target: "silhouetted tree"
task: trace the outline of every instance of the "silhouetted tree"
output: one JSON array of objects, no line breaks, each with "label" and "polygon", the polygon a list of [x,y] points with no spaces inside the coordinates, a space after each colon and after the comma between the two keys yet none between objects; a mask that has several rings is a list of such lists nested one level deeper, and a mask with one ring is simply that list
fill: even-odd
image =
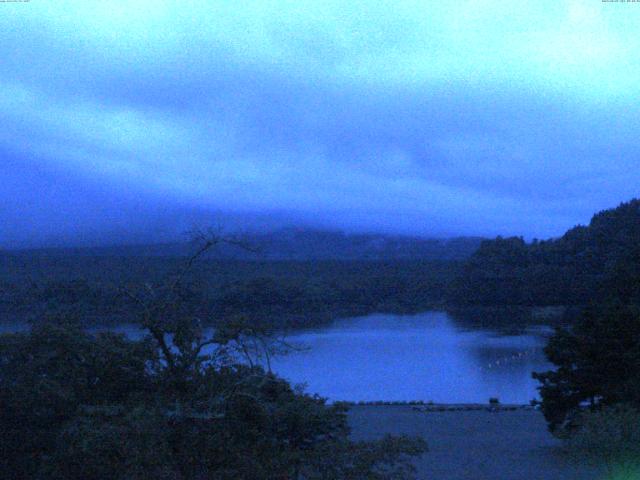
[{"label": "silhouetted tree", "polygon": [[532,374],[542,383],[539,388],[542,399],[542,410],[552,431],[562,432],[575,426],[576,414],[585,408],[596,410],[603,406],[624,403],[640,405],[640,312],[637,307],[616,303],[604,306],[588,308],[573,327],[557,330],[545,349],[548,359],[556,366],[556,370]]},{"label": "silhouetted tree", "polygon": [[574,305],[583,306],[595,301],[600,303],[615,299],[622,299],[628,303],[640,303],[640,200],[634,199],[615,208],[596,213],[588,226],[578,226],[569,230],[560,238],[527,244],[521,237],[501,238],[484,241],[476,252],[465,264],[449,287],[449,302],[456,305],[522,305],[526,306],[545,305]]},{"label": "silhouetted tree", "polygon": [[266,355],[283,345],[262,329],[247,322],[221,325],[213,331],[205,329],[189,303],[184,301],[184,281],[194,263],[221,239],[207,237],[182,269],[166,283],[126,292],[136,306],[141,326],[149,333],[144,339],[135,341],[113,333],[89,334],[76,325],[58,321],[37,325],[28,333],[0,335],[0,469],[8,479],[166,479],[183,480],[216,479],[388,479],[411,478],[413,470],[409,460],[425,450],[423,440],[390,436],[378,442],[351,442],[345,408],[341,405],[327,405],[324,399],[306,394],[261,367],[254,355]]}]

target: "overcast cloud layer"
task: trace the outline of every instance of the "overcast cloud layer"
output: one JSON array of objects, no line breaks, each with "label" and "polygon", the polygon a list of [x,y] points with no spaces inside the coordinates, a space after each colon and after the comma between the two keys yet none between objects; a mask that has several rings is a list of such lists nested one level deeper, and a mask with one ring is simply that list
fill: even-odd
[{"label": "overcast cloud layer", "polygon": [[27,3],[0,3],[0,246],[164,240],[194,222],[285,224],[289,221],[348,230],[407,233],[431,236],[519,234],[529,237],[557,236],[577,223],[587,223],[592,213],[639,195],[640,3],[604,3],[599,0],[562,1],[373,1],[365,2],[273,1],[186,2],[140,1],[78,2],[33,0]]}]

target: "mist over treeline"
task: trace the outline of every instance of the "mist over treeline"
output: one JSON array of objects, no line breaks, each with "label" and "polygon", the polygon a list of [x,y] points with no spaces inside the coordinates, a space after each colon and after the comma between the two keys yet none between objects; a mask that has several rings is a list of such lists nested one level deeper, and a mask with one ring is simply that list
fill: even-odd
[{"label": "mist over treeline", "polygon": [[[228,242],[223,241],[213,250],[207,253],[206,258],[213,259],[258,260],[358,260],[374,259],[378,260],[407,259],[436,260],[461,260],[469,257],[480,245],[482,237],[460,237],[443,239],[414,237],[395,235],[348,233],[337,231],[297,228],[284,228],[278,230],[254,232],[213,230],[213,234],[232,241]],[[184,232],[182,241],[94,246],[65,246],[6,250],[14,254],[33,256],[102,256],[159,257],[183,257],[192,254],[197,245],[197,231]]]}]

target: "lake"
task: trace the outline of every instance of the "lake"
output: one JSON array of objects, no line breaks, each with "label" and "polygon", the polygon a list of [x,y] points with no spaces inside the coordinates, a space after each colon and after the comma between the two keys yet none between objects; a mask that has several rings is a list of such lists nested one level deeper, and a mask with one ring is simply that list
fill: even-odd
[{"label": "lake", "polygon": [[518,333],[505,334],[500,330],[477,329],[458,325],[452,317],[443,312],[427,312],[415,315],[401,315],[379,314],[340,320],[327,327],[300,332],[288,337],[290,343],[307,346],[306,350],[275,358],[272,363],[274,371],[294,383],[305,383],[309,392],[317,393],[332,400],[371,401],[400,401],[421,400],[439,403],[486,403],[490,397],[497,397],[502,403],[528,403],[532,398],[540,398],[530,372],[550,369],[542,350],[551,331],[550,327],[532,326]]},{"label": "lake", "polygon": [[[542,350],[551,331],[549,327],[536,326],[507,330],[496,327],[483,327],[459,320],[446,313],[433,311],[414,315],[377,314],[338,320],[325,327],[292,332],[286,341],[302,349],[272,359],[272,367],[275,372],[295,384],[306,384],[308,393],[316,393],[333,401],[403,401],[420,400],[441,403],[486,403],[490,397],[497,397],[502,403],[528,403],[531,399],[539,397],[536,389],[537,383],[531,377],[531,372],[550,369]],[[140,329],[132,324],[111,328],[135,338],[141,335]],[[0,331],[15,331],[27,328],[23,323],[1,326]]]}]

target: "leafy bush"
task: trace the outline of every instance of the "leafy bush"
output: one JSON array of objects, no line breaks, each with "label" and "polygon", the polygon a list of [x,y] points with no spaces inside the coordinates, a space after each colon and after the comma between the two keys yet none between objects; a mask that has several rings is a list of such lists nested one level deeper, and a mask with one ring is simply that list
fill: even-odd
[{"label": "leafy bush", "polygon": [[[0,335],[0,469],[7,479],[102,480],[106,478],[129,480],[153,478],[171,480],[335,479],[366,480],[413,478],[414,468],[409,460],[427,449],[423,439],[391,436],[375,442],[351,442],[344,404],[328,405],[321,397],[309,395],[263,369],[256,360],[277,351],[268,329],[249,322],[219,322],[213,334],[206,333],[199,316],[201,299],[183,283],[195,260],[222,240],[208,237],[177,275],[160,285],[147,284],[139,290],[122,290],[131,303],[131,311],[148,335],[140,341],[112,333],[91,334],[66,319],[37,324],[30,332]],[[259,294],[265,285],[287,302],[289,295],[300,293],[295,287],[281,293],[271,281],[259,281],[255,289]],[[240,307],[251,301],[252,293],[241,290],[235,295]],[[268,300],[262,296],[257,306]]]},{"label": "leafy bush", "polygon": [[594,411],[584,411],[577,419],[579,426],[571,435],[567,441],[568,448],[574,458],[581,463],[588,462],[605,466],[610,476],[617,478],[640,478],[634,475],[640,474],[640,410],[632,406],[621,404]]},{"label": "leafy bush", "polygon": [[630,403],[640,406],[640,313],[639,308],[616,303],[600,307],[591,307],[570,329],[559,329],[550,340],[545,350],[548,359],[556,366],[556,370],[532,374],[541,384],[542,410],[552,431],[561,432],[574,426],[576,414],[586,405],[593,409],[620,403]]},{"label": "leafy bush", "polygon": [[[139,342],[111,333],[92,335],[72,325],[38,325],[30,333],[0,335],[0,465],[0,470],[11,479],[140,479],[153,478],[179,480],[200,479],[319,478],[380,479],[412,478],[413,468],[409,460],[425,450],[424,440],[390,436],[378,442],[350,442],[345,406],[326,404],[324,399],[293,389],[287,382],[259,368],[237,363],[228,353],[241,338],[225,336],[204,339],[197,323],[180,320],[168,327],[159,322],[149,325],[154,334]],[[175,339],[167,351],[163,343],[168,337]],[[200,354],[203,344],[214,349]]]}]

